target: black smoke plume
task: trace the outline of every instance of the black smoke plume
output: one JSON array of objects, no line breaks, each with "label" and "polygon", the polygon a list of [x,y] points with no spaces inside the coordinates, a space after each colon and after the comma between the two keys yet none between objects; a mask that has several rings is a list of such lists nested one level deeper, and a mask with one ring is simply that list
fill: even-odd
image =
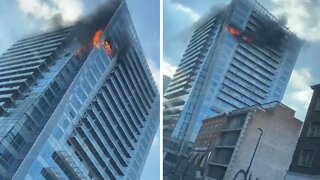
[{"label": "black smoke plume", "polygon": [[114,1],[109,1],[106,3],[98,5],[97,9],[93,11],[93,13],[80,20],[80,21],[75,24],[75,35],[81,43],[85,44],[86,43],[91,42],[92,38],[94,35],[94,33],[100,29],[105,28],[105,27],[108,23],[119,6],[121,2],[121,0],[112,0]]},{"label": "black smoke plume", "polygon": [[278,48],[283,46],[285,41],[287,38],[287,33],[285,29],[284,25],[286,21],[283,17],[277,21],[278,22],[270,20],[264,21],[259,21],[260,28],[255,31],[254,31],[247,29],[243,32],[243,34],[252,38],[252,43],[253,43],[259,46],[266,47],[271,47]]}]

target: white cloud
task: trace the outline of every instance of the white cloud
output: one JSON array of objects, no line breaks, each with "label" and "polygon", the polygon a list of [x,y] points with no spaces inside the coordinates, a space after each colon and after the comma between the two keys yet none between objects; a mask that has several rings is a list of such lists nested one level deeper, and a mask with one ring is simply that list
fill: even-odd
[{"label": "white cloud", "polygon": [[167,59],[169,58],[165,59],[164,58],[162,65],[162,74],[165,75],[166,75],[172,78],[177,68],[177,67],[169,63],[168,63]]},{"label": "white cloud", "polygon": [[61,12],[63,20],[66,22],[73,22],[77,20],[81,16],[83,12],[83,8],[84,6],[82,1],[76,0],[52,0],[56,5],[59,12]]},{"label": "white cloud", "polygon": [[313,92],[311,88],[310,89],[311,81],[311,75],[309,69],[301,68],[303,69],[293,70],[284,99],[284,104],[285,104],[294,109],[296,112],[297,117],[301,120],[304,120],[305,115],[307,111],[311,98]]},{"label": "white cloud", "polygon": [[192,9],[186,6],[179,3],[173,3],[173,5],[176,11],[179,12],[183,13],[189,16],[193,22],[195,22],[199,20],[201,16]]},{"label": "white cloud", "polygon": [[320,32],[320,1],[306,0],[272,0],[276,7],[276,8],[273,12],[276,16],[281,17],[286,17],[287,21],[287,25],[293,33],[294,32],[299,37],[306,40],[315,41],[319,41],[320,39],[319,30]]},{"label": "white cloud", "polygon": [[151,59],[147,59],[148,65],[155,81],[159,89],[160,85],[160,71],[159,66],[158,68],[155,61]]},{"label": "white cloud", "polygon": [[49,0],[45,1],[39,0],[18,0],[21,11],[34,17],[39,20],[43,20],[46,24],[46,27],[50,25],[48,21],[57,15],[61,15],[62,20],[63,22],[61,23],[65,24],[74,22],[79,19],[83,12],[84,12],[83,9],[84,5],[82,1],[78,0]]},{"label": "white cloud", "polygon": [[22,11],[26,13],[34,15],[36,17],[47,19],[50,19],[55,13],[53,9],[49,7],[49,5],[48,4],[43,2],[39,0],[19,0],[19,6]]}]

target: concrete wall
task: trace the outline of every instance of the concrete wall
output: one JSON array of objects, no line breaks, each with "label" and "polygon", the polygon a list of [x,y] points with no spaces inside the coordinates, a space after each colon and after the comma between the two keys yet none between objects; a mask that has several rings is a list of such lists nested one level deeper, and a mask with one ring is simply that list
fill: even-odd
[{"label": "concrete wall", "polygon": [[249,174],[252,174],[251,179],[268,180],[279,180],[284,179],[287,170],[288,170],[291,160],[298,138],[302,123],[302,122],[294,118],[294,111],[283,105],[277,105],[278,108],[262,109],[256,109],[246,123],[238,141],[238,145],[235,150],[224,178],[226,180],[232,180],[238,171],[242,169],[246,171],[248,167],[260,134],[259,128],[264,130],[262,137],[250,170]]}]

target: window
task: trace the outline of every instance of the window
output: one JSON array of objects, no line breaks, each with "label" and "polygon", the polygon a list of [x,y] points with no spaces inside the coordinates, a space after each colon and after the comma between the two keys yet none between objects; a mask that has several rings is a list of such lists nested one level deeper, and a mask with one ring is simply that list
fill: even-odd
[{"label": "window", "polygon": [[311,122],[309,126],[308,132],[307,135],[309,137],[320,137],[320,122]]},{"label": "window", "polygon": [[59,167],[69,179],[77,179],[77,175],[72,170],[69,165],[66,159],[66,156],[68,155],[64,155],[61,153],[54,152],[51,156],[52,158]]},{"label": "window", "polygon": [[88,95],[89,95],[92,89],[87,79],[85,78],[84,78],[81,83],[81,85],[86,93]]},{"label": "window", "polygon": [[76,90],[76,94],[81,101],[82,103],[86,100],[87,96],[86,95],[80,85]]},{"label": "window", "polygon": [[14,138],[14,141],[11,143],[14,148],[18,151],[20,151],[23,146],[25,143],[25,142],[22,136],[18,133]]},{"label": "window", "polygon": [[244,13],[249,11],[249,9],[246,5],[242,3],[238,3],[236,7],[238,10]]},{"label": "window", "polygon": [[44,111],[42,112],[46,112],[49,108],[49,105],[44,98],[41,98],[39,101],[38,106]]},{"label": "window", "polygon": [[69,105],[68,108],[70,117],[73,119],[76,115],[76,114],[72,107]]},{"label": "window", "polygon": [[71,103],[75,110],[77,111],[81,108],[81,104],[77,97],[75,96],[74,95],[71,99]]},{"label": "window", "polygon": [[69,77],[71,73],[69,69],[68,70],[68,66],[69,65],[65,66],[64,71],[61,72],[68,77]]},{"label": "window", "polygon": [[320,98],[318,98],[314,107],[315,112],[316,111],[320,111]]},{"label": "window", "polygon": [[54,95],[50,89],[48,89],[45,94],[46,98],[51,102],[53,102],[55,99]]},{"label": "window", "polygon": [[93,173],[90,171],[88,175],[90,179],[93,179]]},{"label": "window", "polygon": [[92,86],[93,88],[97,82],[97,81],[93,75],[91,71],[88,71],[87,73],[87,77],[89,81],[89,82]]},{"label": "window", "polygon": [[39,121],[40,123],[42,116],[42,114],[37,107],[34,107],[33,112],[32,110],[31,116],[35,121]]},{"label": "window", "polygon": [[285,83],[287,79],[288,78],[284,75],[283,74],[280,78],[280,81],[283,83]]},{"label": "window", "polygon": [[104,70],[105,72],[106,66],[103,62],[103,60],[99,57],[97,57],[96,62],[98,67],[101,71],[103,74]]},{"label": "window", "polygon": [[235,11],[232,16],[232,18],[231,16],[232,21],[237,22],[235,23],[240,25],[244,22],[244,18],[242,14],[238,12]]},{"label": "window", "polygon": [[52,86],[51,86],[53,90],[56,94],[59,94],[61,91],[61,89],[58,83],[57,82],[53,82]]},{"label": "window", "polygon": [[[83,160],[81,156],[78,151],[75,151],[75,155],[76,155],[80,162],[84,161]],[[92,179],[92,178],[91,177],[91,179]]]},{"label": "window", "polygon": [[97,80],[100,78],[101,74],[101,73],[96,64],[94,62],[91,67],[92,69],[92,71]]},{"label": "window", "polygon": [[298,165],[307,167],[311,167],[312,164],[314,151],[312,150],[302,150],[300,154],[299,161],[298,160]]},{"label": "window", "polygon": [[57,140],[58,140],[62,137],[63,133],[61,129],[58,127],[57,127],[55,131],[54,130],[53,135],[56,139]]},{"label": "window", "polygon": [[46,179],[56,179],[57,177],[56,176],[52,171],[52,170],[47,167],[46,168],[42,168],[42,170],[40,172],[42,176]]},{"label": "window", "polygon": [[26,117],[28,118],[26,119],[24,125],[27,130],[32,133],[36,132],[37,128],[37,125],[32,121],[30,117]]},{"label": "window", "polygon": [[64,118],[62,122],[62,125],[63,129],[67,129],[68,128],[70,124],[67,118]]},{"label": "window", "polygon": [[63,74],[61,73],[58,78],[60,79],[58,80],[60,84],[61,82],[62,85],[57,84],[60,86],[65,85],[66,79],[65,79]]},{"label": "window", "polygon": [[14,159],[12,154],[7,150],[6,149],[2,155],[2,159],[9,164],[11,164],[12,163]]},{"label": "window", "polygon": [[139,170],[139,166],[137,162],[135,161],[134,160],[133,167],[137,172]]}]

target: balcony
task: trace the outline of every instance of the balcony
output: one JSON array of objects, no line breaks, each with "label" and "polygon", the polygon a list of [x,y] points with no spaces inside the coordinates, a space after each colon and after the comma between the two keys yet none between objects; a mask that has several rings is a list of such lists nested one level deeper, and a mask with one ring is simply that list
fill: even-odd
[{"label": "balcony", "polygon": [[83,174],[81,170],[77,165],[70,155],[68,155],[68,153],[62,151],[58,151],[53,153],[52,157],[58,165],[63,172],[68,176],[68,178],[76,180],[81,180],[86,178]]},{"label": "balcony", "polygon": [[171,115],[178,114],[183,110],[184,106],[185,105],[180,105],[182,106],[174,106],[166,108],[163,110],[163,114],[166,115]]},{"label": "balcony", "polygon": [[5,103],[4,102],[0,102],[0,115],[3,115],[6,111],[6,109],[4,105]]},{"label": "balcony", "polygon": [[179,98],[172,99],[164,102],[164,106],[167,107],[175,106],[184,105],[185,102],[182,98],[178,97]]},{"label": "balcony", "polygon": [[0,102],[4,103],[2,105],[2,107],[7,108],[9,107],[14,103],[13,94],[1,94],[0,97]]},{"label": "balcony", "polygon": [[163,96],[168,99],[175,97],[180,96],[181,96],[189,93],[188,92],[183,86],[182,88],[180,88],[170,92],[168,92]]},{"label": "balcony", "polygon": [[214,165],[226,167],[228,166],[231,159],[233,153],[233,149],[227,149],[223,148],[223,149],[216,148],[215,151],[214,155],[212,157],[210,161],[209,159],[209,163]]}]

